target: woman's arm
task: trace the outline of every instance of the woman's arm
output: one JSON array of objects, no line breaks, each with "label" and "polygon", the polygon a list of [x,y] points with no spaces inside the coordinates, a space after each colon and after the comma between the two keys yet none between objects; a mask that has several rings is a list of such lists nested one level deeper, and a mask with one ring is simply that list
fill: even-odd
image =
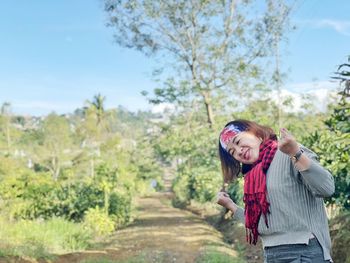
[{"label": "woman's arm", "polygon": [[331,196],[334,192],[335,188],[333,176],[326,169],[321,166],[317,160],[317,155],[310,150],[298,144],[293,136],[283,127],[281,130],[281,138],[279,142],[279,149],[286,154],[292,157],[300,153],[300,148],[304,151],[299,157],[297,161],[293,161],[294,166],[293,173],[300,174],[300,179],[313,195],[317,197],[327,197]]},{"label": "woman's arm", "polygon": [[245,220],[244,209],[241,207],[237,206],[236,210],[233,214],[233,217],[232,218],[236,219],[242,223],[245,224]]},{"label": "woman's arm", "polygon": [[293,164],[294,166],[294,173],[296,173],[301,180],[314,196],[319,197],[329,197],[334,193],[335,187],[334,183],[334,179],[330,172],[320,165],[320,164],[317,160],[317,155],[306,147],[300,146],[304,151],[299,160]]},{"label": "woman's arm", "polygon": [[243,223],[245,223],[244,209],[243,208],[236,205],[225,191],[220,191],[217,196],[217,203],[222,206],[228,209],[232,212],[234,218],[242,222]]}]

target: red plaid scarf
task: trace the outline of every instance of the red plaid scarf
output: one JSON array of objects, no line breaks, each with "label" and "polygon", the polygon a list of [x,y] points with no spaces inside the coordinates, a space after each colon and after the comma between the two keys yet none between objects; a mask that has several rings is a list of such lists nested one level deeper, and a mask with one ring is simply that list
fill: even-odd
[{"label": "red plaid scarf", "polygon": [[245,222],[247,242],[255,245],[257,242],[259,233],[258,232],[258,226],[261,214],[265,215],[264,216],[266,226],[268,227],[267,217],[267,213],[270,213],[269,208],[269,204],[267,200],[266,183],[266,173],[272,161],[277,150],[277,141],[269,139],[263,142],[260,146],[259,158],[253,165],[252,169],[244,175],[244,196],[243,200],[245,204]]}]

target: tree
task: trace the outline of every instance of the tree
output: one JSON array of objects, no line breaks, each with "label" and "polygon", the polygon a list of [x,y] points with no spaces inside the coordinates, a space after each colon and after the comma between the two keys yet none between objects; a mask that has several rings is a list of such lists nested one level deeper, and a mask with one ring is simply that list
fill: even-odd
[{"label": "tree", "polygon": [[104,105],[106,98],[107,97],[103,96],[99,93],[100,94],[95,95],[92,101],[93,102],[87,101],[87,103],[89,107],[87,110],[89,109],[92,110],[95,115],[96,119],[96,126],[98,126],[98,127],[102,125],[105,118],[105,107]]},{"label": "tree", "polygon": [[50,171],[53,179],[57,181],[63,167],[67,167],[71,165],[71,161],[76,154],[73,149],[70,126],[66,118],[55,114],[56,113],[52,113],[47,116],[43,122],[40,130],[34,132],[35,134],[31,135],[35,141],[33,141],[31,147],[27,150],[31,152],[31,156],[36,164]]},{"label": "tree", "polygon": [[[254,79],[259,77],[261,69],[258,65],[259,59],[270,54],[276,41],[276,34],[280,39],[283,34],[291,8],[282,1],[267,0],[264,12],[258,12],[261,8],[260,1],[242,1],[228,0],[224,1],[176,0],[167,1],[161,0],[105,0],[105,9],[109,16],[109,25],[115,29],[115,38],[117,43],[125,47],[138,50],[147,55],[161,55],[170,64],[168,68],[171,74],[176,77],[169,77],[165,82],[163,88],[155,89],[155,98],[150,101],[154,103],[168,102],[172,103],[178,102],[180,106],[191,107],[191,100],[200,100],[205,110],[208,124],[212,126],[215,121],[215,101],[220,100],[220,105],[224,105],[234,97],[239,98],[243,91],[247,89],[248,77]],[[260,86],[253,85],[255,90]]]},{"label": "tree", "polygon": [[341,90],[338,94],[342,96],[342,98],[346,98],[350,97],[350,56],[348,56],[348,63],[344,63],[340,65],[335,73],[336,76],[331,77],[334,79],[339,80],[341,88]]},{"label": "tree", "polygon": [[1,107],[1,122],[4,126],[3,131],[5,135],[6,138],[7,152],[10,153],[11,149],[12,142],[11,137],[11,130],[10,126],[11,122],[11,104],[8,102],[4,102]]},{"label": "tree", "polygon": [[[100,157],[100,145],[106,138],[111,131],[110,122],[114,117],[114,111],[105,111],[105,105],[106,97],[100,94],[94,96],[92,101],[87,100],[85,104],[86,104],[82,112],[83,120],[77,124],[77,129],[78,137],[80,137],[81,141],[82,148],[86,148],[89,161],[90,171],[90,176],[94,178],[95,163],[96,157]],[[80,159],[84,159],[86,156],[83,152]],[[80,113],[77,109],[75,113]]]},{"label": "tree", "polygon": [[321,163],[330,170],[332,171],[335,179],[335,193],[332,197],[328,199],[329,203],[338,205],[342,209],[350,209],[350,137],[350,103],[349,99],[350,75],[349,71],[343,69],[345,68],[350,68],[350,64],[343,64],[338,67],[335,79],[340,80],[340,98],[337,104],[333,106],[333,111],[330,117],[325,122],[328,128],[328,130],[313,133],[312,135],[306,138],[306,142],[315,152],[319,154]]},{"label": "tree", "polygon": [[92,101],[87,100],[86,103],[87,107],[85,107],[84,116],[85,114],[85,122],[89,122],[90,130],[94,133],[96,133],[95,139],[100,140],[103,133],[109,132],[110,128],[108,124],[108,118],[111,117],[110,111],[106,111],[105,109],[105,105],[106,97],[101,95],[102,94],[98,94],[94,96]]}]

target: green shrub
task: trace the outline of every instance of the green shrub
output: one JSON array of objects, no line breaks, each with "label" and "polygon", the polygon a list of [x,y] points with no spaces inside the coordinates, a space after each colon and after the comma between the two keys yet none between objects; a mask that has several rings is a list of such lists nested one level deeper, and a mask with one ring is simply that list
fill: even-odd
[{"label": "green shrub", "polygon": [[109,206],[109,210],[108,211],[109,215],[115,219],[116,227],[122,226],[130,221],[131,211],[131,197],[130,195],[113,192],[110,196]]},{"label": "green shrub", "polygon": [[195,169],[192,178],[193,192],[192,196],[193,194],[194,199],[202,203],[208,202],[212,201],[217,194],[218,191],[222,183],[222,179],[220,174],[218,172],[214,172],[208,171],[204,168],[199,168],[201,169]]},{"label": "green shrub", "polygon": [[107,195],[95,185],[91,183],[79,183],[68,185],[59,185],[44,181],[30,183],[25,187],[19,191],[20,195],[16,196],[2,195],[8,199],[5,200],[6,205],[2,205],[3,211],[13,219],[22,219],[33,220],[38,218],[47,219],[54,217],[63,217],[72,221],[79,222],[83,220],[86,211],[92,208],[98,207],[103,208],[106,203],[104,199],[109,197],[108,204],[108,214],[114,217],[117,226],[124,225],[130,221],[131,205],[131,195],[127,193],[112,192]]},{"label": "green shrub", "polygon": [[190,179],[188,174],[180,174],[179,173],[173,182],[173,184],[172,188],[175,195],[175,196],[172,201],[172,203],[174,207],[183,208],[190,203],[191,196],[190,185],[189,179]]},{"label": "green shrub", "polygon": [[243,188],[244,182],[243,177],[241,177],[229,184],[227,191],[233,201],[240,206],[244,206],[243,199]]},{"label": "green shrub", "polygon": [[207,170],[205,167],[192,168],[191,171],[185,169],[181,170],[175,179],[173,185],[173,190],[175,194],[175,198],[173,204],[179,207],[186,206],[192,198],[202,203],[211,202],[215,197],[222,183],[221,175],[217,172]]},{"label": "green shrub", "polygon": [[95,208],[90,208],[85,214],[84,222],[84,226],[90,230],[95,234],[99,235],[100,236],[107,235],[113,232],[115,228],[115,222],[108,215],[104,210],[97,207]]},{"label": "green shrub", "polygon": [[350,249],[349,251],[350,243],[350,212],[348,211],[342,213],[335,218],[331,220],[330,225],[330,230],[332,242],[332,257],[335,262],[339,262],[350,263]]},{"label": "green shrub", "polygon": [[26,206],[20,210],[16,209],[15,218],[32,219],[41,218],[46,219],[54,217],[64,217],[70,220],[79,222],[83,219],[85,211],[92,207],[98,206],[102,207],[104,203],[103,200],[104,195],[102,191],[97,188],[92,184],[80,183],[69,185],[54,185],[45,183],[38,185],[32,184],[21,197],[22,202],[26,203]]}]

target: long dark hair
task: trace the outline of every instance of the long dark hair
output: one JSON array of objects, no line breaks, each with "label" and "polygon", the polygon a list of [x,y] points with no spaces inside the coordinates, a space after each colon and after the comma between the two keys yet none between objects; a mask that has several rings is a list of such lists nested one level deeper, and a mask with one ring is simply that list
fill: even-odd
[{"label": "long dark hair", "polygon": [[[242,164],[239,162],[221,146],[219,138],[219,153],[224,181],[225,183],[229,183],[238,177],[239,173],[241,172],[244,174],[251,169],[251,165]],[[255,122],[241,119],[240,119],[229,122],[224,126],[226,127],[232,124],[237,126],[241,128],[246,131],[249,131],[259,138],[260,138],[264,141],[270,139],[277,140],[277,137],[274,131],[269,127],[260,125]]]}]

